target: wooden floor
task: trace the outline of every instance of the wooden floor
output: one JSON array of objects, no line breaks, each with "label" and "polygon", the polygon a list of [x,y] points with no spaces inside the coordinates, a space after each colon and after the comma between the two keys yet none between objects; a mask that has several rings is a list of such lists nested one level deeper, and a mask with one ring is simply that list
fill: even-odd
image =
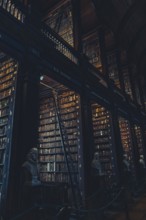
[{"label": "wooden floor", "polygon": [[123,213],[116,217],[116,220],[146,220],[146,195],[143,195],[145,196],[139,199],[139,200],[134,203],[136,204],[132,204],[131,207],[128,207],[128,212],[129,218],[128,216],[126,217],[125,213]]},{"label": "wooden floor", "polygon": [[[120,213],[111,214],[111,216],[109,213],[109,220],[146,220],[146,194],[144,195],[140,198],[139,198],[133,202],[131,203],[133,204],[128,204],[126,209]],[[126,211],[127,210],[127,213]],[[108,220],[108,217],[107,218]]]}]

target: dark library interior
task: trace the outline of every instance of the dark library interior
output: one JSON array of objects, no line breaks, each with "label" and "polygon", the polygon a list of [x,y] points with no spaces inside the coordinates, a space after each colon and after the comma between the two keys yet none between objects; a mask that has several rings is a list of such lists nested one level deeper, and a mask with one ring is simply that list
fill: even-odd
[{"label": "dark library interior", "polygon": [[128,0],[0,0],[0,220],[146,220],[146,74],[146,0]]}]

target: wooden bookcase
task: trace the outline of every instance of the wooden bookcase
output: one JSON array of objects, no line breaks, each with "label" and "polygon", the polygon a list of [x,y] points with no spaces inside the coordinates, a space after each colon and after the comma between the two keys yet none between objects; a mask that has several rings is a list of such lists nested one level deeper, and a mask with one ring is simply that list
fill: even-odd
[{"label": "wooden bookcase", "polygon": [[110,112],[100,105],[96,103],[92,103],[91,107],[92,109],[92,118],[93,126],[94,146],[94,152],[98,152],[99,153],[99,157],[104,175],[109,179],[115,177],[116,173],[115,161],[113,149],[112,127],[112,121]]},{"label": "wooden bookcase", "polygon": [[1,59],[0,66],[0,202],[2,199],[3,203],[2,201],[3,205],[5,202],[7,191],[8,182],[10,165],[11,149],[12,141],[13,121],[14,112],[15,106],[15,100],[16,80],[17,76],[18,64],[15,60],[4,55],[5,56]]},{"label": "wooden bookcase", "polygon": [[71,3],[68,1],[65,2],[65,3],[58,8],[59,7],[57,7],[46,16],[45,23],[50,27],[58,34],[69,44],[70,44],[72,47],[74,43],[73,36],[73,27],[72,12]]},{"label": "wooden bookcase", "polygon": [[133,146],[131,132],[130,122],[124,118],[123,117],[119,117],[119,127],[121,136],[121,140],[123,148],[123,154],[126,154],[127,155],[130,162],[132,175],[134,176],[136,175],[135,171],[136,172],[134,160]]},{"label": "wooden bookcase", "polygon": [[139,156],[142,155],[143,155],[145,159],[144,150],[144,143],[142,134],[140,125],[136,124],[134,126],[134,129],[136,137],[136,141],[138,150]]},{"label": "wooden bookcase", "polygon": [[47,80],[41,82],[43,83],[40,87],[40,102],[39,117],[38,140],[39,157],[40,169],[40,178],[42,182],[49,183],[61,183],[68,184],[70,188],[72,183],[76,191],[80,193],[82,192],[82,162],[81,134],[80,113],[80,96],[75,92],[58,83],[54,83],[54,81],[50,81],[48,77],[46,77]]},{"label": "wooden bookcase", "polygon": [[87,36],[86,35],[83,39],[83,52],[88,58],[90,63],[96,67],[96,68],[102,72],[101,55],[100,48],[100,44],[99,40],[98,31],[97,31],[93,33],[92,33]]}]

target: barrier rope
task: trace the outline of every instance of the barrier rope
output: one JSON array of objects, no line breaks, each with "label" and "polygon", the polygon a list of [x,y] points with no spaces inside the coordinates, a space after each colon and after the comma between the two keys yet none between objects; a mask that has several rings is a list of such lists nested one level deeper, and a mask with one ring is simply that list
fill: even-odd
[{"label": "barrier rope", "polygon": [[109,203],[104,206],[97,209],[82,209],[78,210],[74,209],[75,211],[79,211],[83,213],[91,213],[89,212],[93,213],[97,213],[102,211],[108,208],[114,201],[118,199],[118,198],[121,194],[121,192],[125,189],[122,187],[114,198],[114,199],[109,202]]},{"label": "barrier rope", "polygon": [[[37,204],[36,204],[35,205],[30,208],[29,207],[26,211],[25,209],[24,211],[13,218],[10,220],[15,220],[19,219],[29,213],[33,210],[40,208],[46,208],[46,207],[58,209],[63,207],[63,205],[52,205],[52,206],[47,204],[45,205],[43,204],[42,206]],[[96,209],[78,209],[72,208],[72,210],[78,212],[83,213],[92,212],[96,213],[101,211],[109,207],[120,195],[123,190],[123,188],[121,188],[114,198],[113,199],[113,200],[109,202],[109,203],[104,206],[100,208],[95,210]],[[99,190],[94,193],[94,194],[87,198],[85,199],[87,200],[91,199],[99,193]]]},{"label": "barrier rope", "polygon": [[83,200],[86,201],[90,200],[100,193],[101,191],[101,189],[98,189],[97,191],[88,197],[87,197]]},{"label": "barrier rope", "polygon": [[[101,193],[101,191],[103,191],[103,189],[101,190],[101,188],[100,188],[91,195],[85,198],[84,201],[88,201],[92,199],[96,196]],[[107,192],[109,190],[111,193],[112,191],[108,188],[106,188]],[[115,184],[114,186],[116,186]]]},{"label": "barrier rope", "polygon": [[[84,213],[98,213],[105,210],[106,209],[112,205],[114,201],[116,201],[121,194],[124,190],[126,188],[122,187],[121,187],[117,194],[115,196],[110,202],[103,206],[97,209],[78,209],[72,208],[73,211],[78,212],[83,214]],[[46,207],[58,209],[64,207],[63,205],[44,205],[42,206],[37,204],[19,214],[10,220],[16,220],[24,216],[33,210],[38,208],[42,208]],[[86,201],[91,199],[95,197],[100,191],[101,190],[97,190],[95,193],[90,196],[84,199],[86,200]],[[144,182],[144,186],[146,184],[145,180]]]}]

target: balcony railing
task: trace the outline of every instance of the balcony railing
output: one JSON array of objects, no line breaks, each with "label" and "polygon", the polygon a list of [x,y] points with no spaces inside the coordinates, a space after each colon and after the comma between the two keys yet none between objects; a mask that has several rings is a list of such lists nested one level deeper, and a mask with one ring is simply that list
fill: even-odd
[{"label": "balcony railing", "polygon": [[10,0],[0,0],[0,7],[1,7],[13,16],[18,20],[23,23],[24,23],[25,18],[25,14],[19,9],[16,7],[14,3]]},{"label": "balcony railing", "polygon": [[55,49],[56,49],[70,60],[76,64],[80,63],[79,62],[78,55],[76,51],[64,40],[50,28],[50,27],[43,23],[41,28],[41,32],[53,43]]}]

